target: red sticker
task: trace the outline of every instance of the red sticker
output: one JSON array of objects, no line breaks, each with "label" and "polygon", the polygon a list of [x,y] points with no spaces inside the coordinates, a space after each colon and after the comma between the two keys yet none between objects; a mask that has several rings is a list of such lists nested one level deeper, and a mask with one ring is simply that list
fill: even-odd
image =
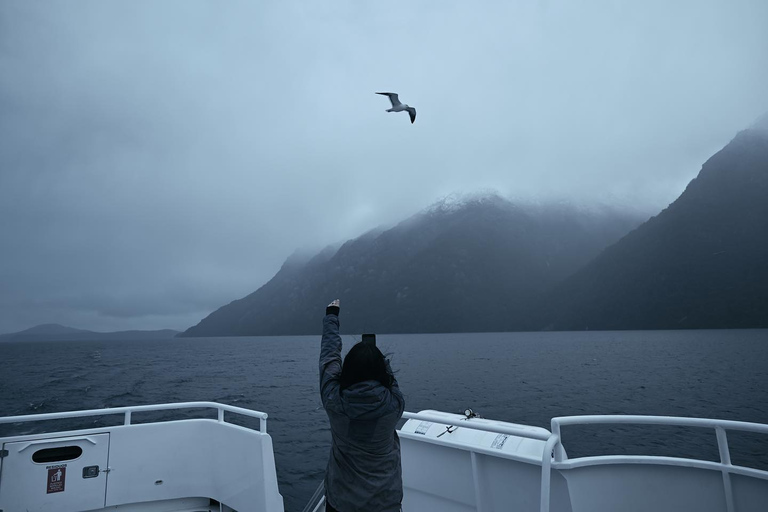
[{"label": "red sticker", "polygon": [[65,489],[66,465],[62,467],[57,467],[48,469],[47,493],[50,494],[50,493],[63,492]]}]

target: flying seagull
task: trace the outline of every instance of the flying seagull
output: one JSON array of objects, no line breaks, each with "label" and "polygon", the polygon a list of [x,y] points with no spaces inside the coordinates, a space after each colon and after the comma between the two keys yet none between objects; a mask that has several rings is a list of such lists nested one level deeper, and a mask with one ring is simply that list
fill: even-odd
[{"label": "flying seagull", "polygon": [[384,95],[388,96],[392,105],[392,108],[385,111],[390,112],[395,112],[408,111],[412,125],[414,123],[416,116],[416,109],[400,102],[397,93],[387,92],[377,92],[376,94]]}]

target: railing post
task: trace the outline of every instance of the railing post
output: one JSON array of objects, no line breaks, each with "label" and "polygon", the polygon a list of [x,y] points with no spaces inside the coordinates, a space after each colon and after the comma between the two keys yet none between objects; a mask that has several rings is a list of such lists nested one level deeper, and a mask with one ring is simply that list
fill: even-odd
[{"label": "railing post", "polygon": [[218,414],[218,422],[223,423],[224,421],[224,409],[220,407],[217,408]]},{"label": "railing post", "polygon": [[724,428],[720,426],[716,426],[715,428],[718,444],[719,453],[722,465],[723,464],[731,465],[731,461],[726,432]]},{"label": "railing post", "polygon": [[480,483],[480,479],[477,458],[476,452],[470,451],[472,473],[473,479],[473,487],[474,485],[476,511],[481,512],[485,509],[483,505],[483,497],[481,492]]},{"label": "railing post", "polygon": [[260,417],[260,428],[259,426],[260,433],[265,434],[267,433],[267,417],[265,413],[264,417]]},{"label": "railing post", "polygon": [[726,502],[726,508],[727,512],[735,512],[730,472],[731,461],[726,432],[722,426],[715,426],[716,433],[721,464],[722,464],[722,475],[724,487],[724,491]]},{"label": "railing post", "polygon": [[[561,442],[558,442],[555,447],[555,451],[554,456],[556,462],[561,462],[566,459],[564,449]],[[557,436],[559,440],[561,438],[561,431],[559,422],[553,419],[551,423],[552,434]]]},{"label": "railing post", "polygon": [[551,469],[552,452],[559,443],[559,436],[553,433],[545,443],[542,459],[541,489],[540,504],[540,512],[549,512],[550,506]]},{"label": "railing post", "polygon": [[131,411],[129,410],[125,412],[124,426],[125,425],[130,425],[131,423]]}]

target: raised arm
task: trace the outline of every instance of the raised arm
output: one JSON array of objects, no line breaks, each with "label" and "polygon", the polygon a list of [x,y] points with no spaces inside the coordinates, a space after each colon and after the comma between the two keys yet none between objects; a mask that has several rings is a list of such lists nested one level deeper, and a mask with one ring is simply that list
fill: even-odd
[{"label": "raised arm", "polygon": [[387,372],[392,376],[392,384],[390,389],[392,395],[399,403],[400,416],[403,412],[405,407],[405,400],[403,395],[399,387],[397,380],[391,367],[389,359],[385,359]]},{"label": "raised arm", "polygon": [[341,373],[342,363],[341,355],[342,341],[339,332],[339,300],[337,299],[326,307],[326,314],[323,320],[323,330],[319,362],[320,392],[324,408],[339,395],[339,381]]}]

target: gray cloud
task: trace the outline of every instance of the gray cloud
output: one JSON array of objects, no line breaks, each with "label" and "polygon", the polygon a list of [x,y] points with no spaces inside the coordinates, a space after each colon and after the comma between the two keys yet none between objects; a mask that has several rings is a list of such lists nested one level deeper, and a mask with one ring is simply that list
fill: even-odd
[{"label": "gray cloud", "polygon": [[[397,221],[451,192],[492,188],[511,196],[630,204],[654,214],[677,196],[707,158],[768,108],[768,31],[768,3],[763,1],[661,2],[442,2],[429,7],[409,3],[201,2],[96,1],[43,3],[5,0],[0,9],[0,333],[50,321],[100,329],[187,327],[219,305],[249,293],[265,282],[295,248],[344,240],[375,226]],[[412,127],[404,114],[386,114],[387,100],[373,92],[393,89],[420,113]]]}]

